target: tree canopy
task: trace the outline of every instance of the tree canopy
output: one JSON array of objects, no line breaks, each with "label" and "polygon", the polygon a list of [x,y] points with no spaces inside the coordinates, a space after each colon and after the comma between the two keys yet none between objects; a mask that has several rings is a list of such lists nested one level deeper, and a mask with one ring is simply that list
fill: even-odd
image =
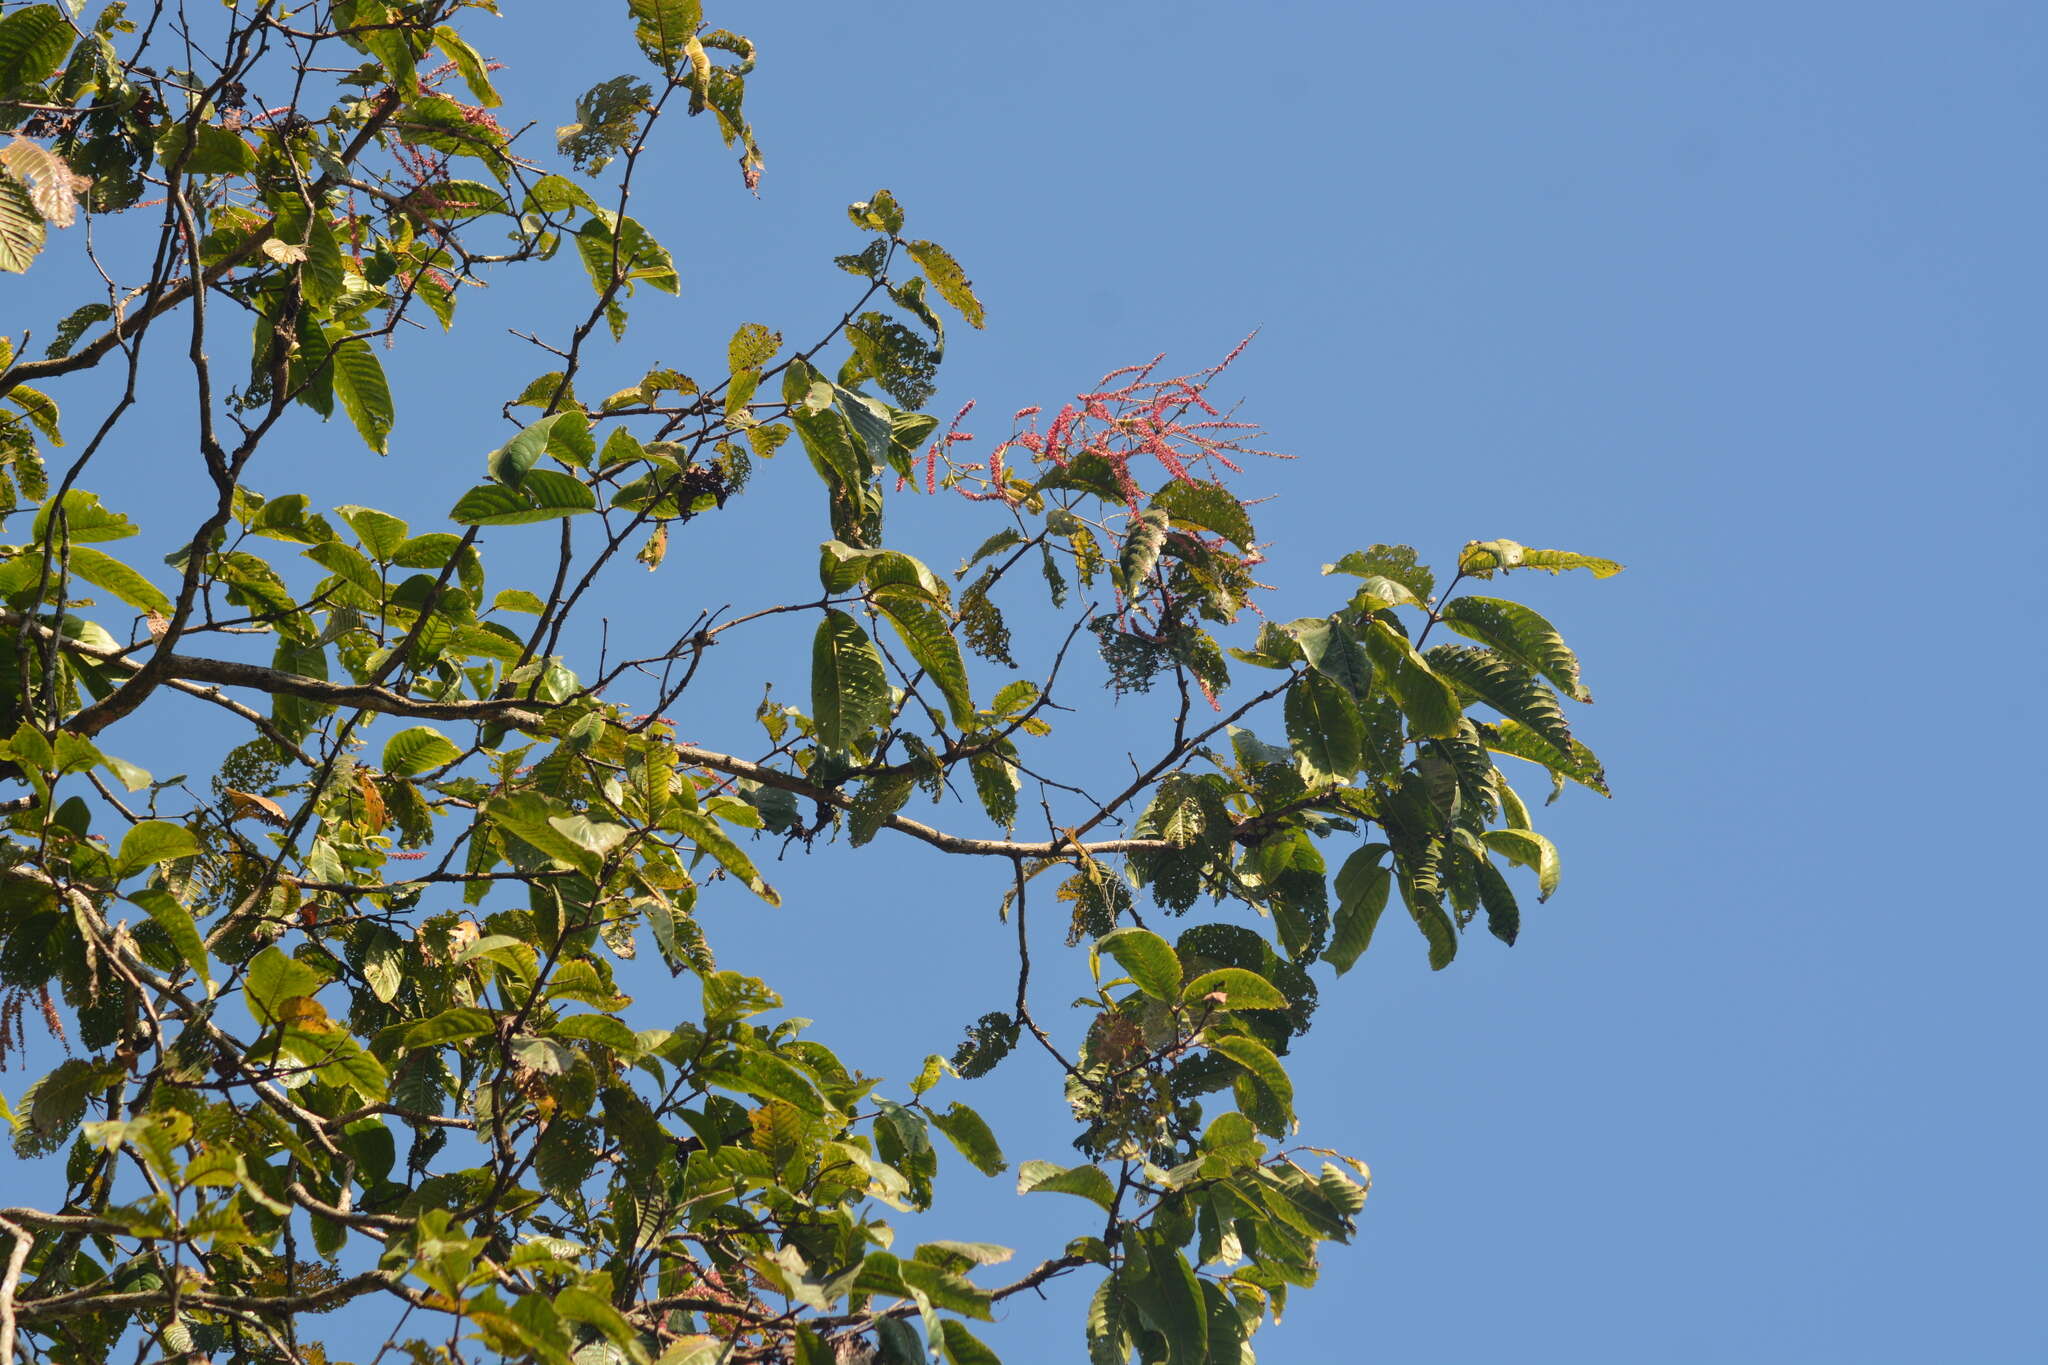
[{"label": "tree canopy", "polygon": [[[1366,952],[1391,904],[1441,969],[1476,925],[1512,945],[1526,896],[1556,889],[1559,857],[1511,781],[1608,790],[1567,711],[1591,698],[1560,632],[1495,580],[1621,566],[1584,554],[1475,540],[1435,571],[1409,547],[1377,543],[1334,558],[1327,594],[1288,619],[1258,581],[1269,551],[1239,477],[1261,438],[1208,393],[1232,358],[1185,375],[1131,365],[1065,404],[1023,408],[994,442],[929,413],[950,326],[985,324],[975,285],[885,189],[848,208],[844,293],[802,318],[694,340],[695,375],[647,362],[630,323],[680,290],[672,255],[629,210],[646,149],[694,115],[756,188],[764,164],[744,110],[754,47],[685,0],[631,0],[623,14],[645,62],[588,89],[550,144],[505,108],[464,24],[490,0],[239,1],[198,14],[170,4],[11,4],[0,31],[0,271],[62,272],[76,308],[0,336],[0,813],[0,1056],[47,1053],[55,1068],[4,1102],[16,1153],[62,1193],[0,1212],[0,1360],[204,1359],[313,1365],[365,1342],[419,1362],[995,1361],[972,1323],[1055,1276],[1091,1278],[1087,1321],[1063,1328],[1095,1361],[1234,1362],[1362,1211],[1367,1167],[1297,1131],[1287,1061],[1325,983]],[[769,982],[720,968],[695,911],[701,895],[777,897],[764,855],[795,849],[884,862],[902,839],[975,863],[1016,941],[1015,986],[975,1022],[931,1020],[935,1051],[916,1076],[873,1077],[811,1035]],[[543,371],[508,388],[474,486],[450,507],[318,507],[293,484],[295,443],[353,431],[359,460],[405,459],[386,365],[411,330],[454,328],[467,289],[515,290],[560,255],[579,261],[592,292],[575,318],[530,323]],[[771,552],[818,562],[815,596],[751,601],[729,575],[688,619],[615,619],[596,637],[609,569],[688,562],[693,521],[717,516],[774,464],[823,492],[818,515]],[[1017,1252],[992,1241],[914,1240],[939,1191],[940,1149],[1072,1209],[1071,1241]],[[1016,1160],[969,1099],[1016,1050],[1042,1052],[1075,1124],[1074,1150]],[[813,638],[753,714],[673,716],[736,632],[787,616]],[[1064,711],[1133,707],[1164,734],[1117,790],[1084,790],[1058,732]],[[133,476],[145,434],[160,477],[191,481],[210,507],[160,563],[117,554],[152,513]],[[158,778],[121,753],[133,735],[198,708],[220,720],[212,779]],[[887,534],[890,507],[918,498],[947,509],[917,545]],[[1027,917],[1057,915],[1073,954],[1034,964]],[[159,373],[189,388],[189,428],[146,396]],[[621,976],[664,970],[692,988],[629,999]],[[88,375],[89,418],[59,414]]]}]

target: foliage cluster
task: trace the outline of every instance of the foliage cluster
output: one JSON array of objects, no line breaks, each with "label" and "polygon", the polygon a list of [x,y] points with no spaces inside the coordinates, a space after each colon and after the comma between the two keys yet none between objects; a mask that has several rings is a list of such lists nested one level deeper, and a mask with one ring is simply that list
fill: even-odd
[{"label": "foliage cluster", "polygon": [[[1614,573],[1612,562],[1495,539],[1465,546],[1444,584],[1406,547],[1376,545],[1337,559],[1325,615],[1248,618],[1264,549],[1230,476],[1257,437],[1205,398],[1222,366],[1175,378],[1139,365],[975,456],[966,433],[927,414],[951,319],[984,324],[970,279],[885,190],[851,206],[850,302],[798,347],[764,324],[739,328],[703,375],[625,366],[632,310],[680,287],[672,256],[628,209],[649,141],[681,112],[713,127],[753,188],[763,164],[743,109],[754,48],[683,0],[630,0],[643,69],[594,84],[548,150],[515,133],[464,23],[489,0],[239,0],[207,13],[114,3],[8,5],[0,41],[0,270],[70,269],[84,300],[61,321],[0,339],[0,773],[9,785],[0,857],[0,1056],[43,1019],[71,1053],[6,1107],[17,1156],[63,1167],[62,1198],[0,1212],[0,1355],[88,1365],[133,1342],[143,1358],[326,1362],[320,1314],[415,1361],[656,1362],[996,1359],[968,1323],[1058,1275],[1094,1274],[1085,1338],[1093,1361],[1236,1362],[1364,1205],[1365,1167],[1297,1140],[1286,1056],[1312,1022],[1320,964],[1348,970],[1397,902],[1443,968],[1475,921],[1511,944],[1522,926],[1516,866],[1548,897],[1559,860],[1497,761],[1606,793],[1564,703],[1589,701],[1573,651],[1535,610],[1460,587],[1526,571]],[[719,968],[694,908],[715,881],[772,902],[763,843],[877,845],[886,835],[984,863],[1017,940],[1016,990],[907,1083],[867,1077],[805,1031],[768,983]],[[408,328],[454,326],[464,292],[565,254],[587,271],[593,297],[505,404],[506,435],[452,509],[317,508],[289,483],[288,433],[332,417],[383,457],[398,422],[384,357]],[[644,620],[571,667],[607,567],[661,567],[688,532],[797,450],[824,492],[816,598],[705,611],[678,632]],[[1026,1045],[1058,1064],[1079,1161],[1021,1161],[1018,1189],[1075,1200],[1075,1237],[1006,1281],[992,1242],[900,1243],[890,1216],[933,1204],[942,1142],[989,1176],[1010,1161],[963,1088]],[[162,566],[118,558],[141,500],[107,483],[161,369],[197,393],[186,471],[211,502]],[[728,632],[789,615],[816,623],[803,705],[765,704],[718,745],[678,739],[670,717]],[[1052,722],[1089,701],[1062,672],[1079,640],[1100,650],[1118,694],[1171,730],[1113,794],[1071,784]],[[241,732],[204,793],[122,758],[120,737],[169,708],[210,707]],[[1027,915],[1057,908],[1092,974],[1078,1027],[1033,1013]],[[951,497],[967,553],[950,580],[884,535],[891,501]],[[645,951],[701,990],[701,1007],[654,1017],[620,990],[617,962]],[[63,423],[53,385],[111,373],[115,398],[91,423]],[[1069,625],[1030,659],[1008,622],[1036,594]],[[83,216],[109,225],[94,243],[61,235]]]}]

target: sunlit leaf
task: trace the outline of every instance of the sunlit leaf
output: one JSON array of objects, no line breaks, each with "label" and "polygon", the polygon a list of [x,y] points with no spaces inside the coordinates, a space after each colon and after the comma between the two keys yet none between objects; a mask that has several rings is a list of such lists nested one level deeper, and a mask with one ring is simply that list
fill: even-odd
[{"label": "sunlit leaf", "polygon": [[1095,943],[1094,952],[1109,954],[1145,994],[1162,1001],[1177,1002],[1182,988],[1182,967],[1171,945],[1158,935],[1142,928],[1126,927],[1104,936]]},{"label": "sunlit leaf", "polygon": [[1495,650],[1548,679],[1567,695],[1583,703],[1593,700],[1580,681],[1580,662],[1553,626],[1537,612],[1519,603],[1489,597],[1467,596],[1454,599],[1442,609],[1441,618],[1446,626]]},{"label": "sunlit leaf", "polygon": [[934,242],[920,240],[909,243],[906,249],[944,299],[957,310],[970,325],[978,329],[984,327],[985,317],[982,305],[973,292],[972,283],[952,256]]},{"label": "sunlit leaf", "polygon": [[1549,839],[1531,830],[1517,829],[1500,829],[1486,832],[1482,837],[1488,847],[1522,866],[1528,867],[1538,872],[1539,900],[1546,900],[1557,888],[1560,870],[1557,850]]},{"label": "sunlit leaf", "polygon": [[571,475],[550,470],[532,469],[516,489],[497,484],[480,485],[465,493],[448,515],[459,524],[482,526],[510,526],[553,520],[595,510],[596,500],[589,487]]},{"label": "sunlit leaf", "polygon": [[1556,696],[1548,687],[1489,649],[1465,645],[1433,645],[1425,656],[1431,670],[1508,717],[1521,722],[1562,752],[1568,752],[1572,741],[1571,730]]},{"label": "sunlit leaf", "polygon": [[828,609],[815,632],[812,659],[812,714],[819,743],[828,750],[843,751],[887,715],[890,691],[881,655],[859,622],[842,611]]},{"label": "sunlit leaf", "polygon": [[392,735],[385,745],[381,762],[384,771],[395,776],[416,776],[453,763],[461,756],[461,750],[450,740],[433,727],[422,725],[409,728]]}]

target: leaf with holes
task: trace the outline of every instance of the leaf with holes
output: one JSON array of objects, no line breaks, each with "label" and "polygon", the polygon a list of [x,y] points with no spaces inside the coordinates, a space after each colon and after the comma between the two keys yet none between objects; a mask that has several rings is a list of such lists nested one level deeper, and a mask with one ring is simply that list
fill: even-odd
[{"label": "leaf with holes", "polygon": [[907,244],[907,251],[942,297],[959,312],[970,325],[977,329],[983,328],[985,320],[983,306],[973,292],[972,283],[955,259],[936,243],[920,240]]},{"label": "leaf with holes", "polygon": [[1309,673],[1297,679],[1287,692],[1284,711],[1290,743],[1306,781],[1317,787],[1348,782],[1357,771],[1361,760],[1362,725],[1356,704],[1347,688],[1320,673]]},{"label": "leaf with holes", "polygon": [[1276,986],[1258,974],[1241,968],[1229,967],[1206,972],[1187,984],[1182,993],[1182,1003],[1193,1009],[1213,1009],[1226,1011],[1280,1009],[1290,1008],[1290,1001]]}]

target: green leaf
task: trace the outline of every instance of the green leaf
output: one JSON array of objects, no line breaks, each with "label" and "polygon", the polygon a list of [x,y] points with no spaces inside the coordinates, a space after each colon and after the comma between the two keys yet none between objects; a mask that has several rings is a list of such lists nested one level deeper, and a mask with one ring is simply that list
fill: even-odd
[{"label": "green leaf", "polygon": [[45,221],[33,202],[26,186],[0,169],[0,270],[9,273],[25,273],[43,248],[46,235]]},{"label": "green leaf", "polygon": [[827,1108],[813,1085],[797,1068],[770,1052],[755,1049],[741,1053],[731,1066],[717,1074],[716,1084],[764,1098],[785,1100],[813,1117],[821,1117]]},{"label": "green leaf", "polygon": [[1384,577],[1407,588],[1417,601],[1426,602],[1434,591],[1434,573],[1418,562],[1416,551],[1410,546],[1376,544],[1365,550],[1348,553],[1335,563],[1323,567],[1324,574],[1343,573],[1365,578]]},{"label": "green leaf", "polygon": [[955,1101],[945,1112],[932,1112],[930,1121],[948,1138],[959,1153],[985,1175],[994,1176],[1007,1169],[1007,1164],[995,1135],[986,1122],[974,1109]]},{"label": "green leaf", "polygon": [[868,201],[859,201],[848,205],[849,217],[855,226],[866,231],[875,231],[893,235],[901,230],[905,221],[904,211],[889,189],[881,189]]},{"label": "green leaf", "polygon": [[25,384],[18,384],[6,392],[6,399],[21,409],[35,427],[56,446],[63,446],[60,425],[60,410],[56,402],[47,395]]},{"label": "green leaf", "polygon": [[1024,543],[1025,538],[1013,528],[1007,528],[989,537],[972,555],[960,571],[962,575],[969,569],[991,555],[1011,547]]},{"label": "green leaf", "polygon": [[303,552],[304,557],[327,568],[364,594],[371,604],[382,602],[386,594],[386,586],[382,575],[360,551],[337,540],[312,547]]},{"label": "green leaf", "polygon": [[719,1337],[693,1334],[679,1338],[658,1358],[656,1365],[724,1365],[728,1356],[727,1343]]},{"label": "green leaf", "polygon": [[138,571],[104,552],[82,545],[73,545],[68,552],[70,568],[75,575],[112,593],[122,601],[140,610],[168,614],[173,607],[169,598]]},{"label": "green leaf", "polygon": [[103,755],[101,761],[130,792],[139,791],[152,785],[154,780],[150,772],[130,762],[112,755]]},{"label": "green leaf", "polygon": [[18,10],[0,19],[0,97],[13,97],[24,87],[39,85],[63,65],[74,36],[71,25],[57,5],[35,4]]},{"label": "green leaf", "polygon": [[388,439],[395,418],[395,410],[383,368],[367,341],[357,339],[335,342],[330,337],[334,392],[369,449],[380,455],[389,454]]},{"label": "green leaf", "polygon": [[131,893],[129,899],[144,910],[169,938],[181,957],[201,980],[211,983],[209,958],[191,913],[167,890],[150,886]]},{"label": "green leaf", "polygon": [[1115,1188],[1106,1173],[1091,1163],[1064,1169],[1051,1162],[1035,1160],[1022,1163],[1019,1168],[1017,1193],[1046,1192],[1068,1193],[1087,1199],[1107,1211],[1115,1204]]},{"label": "green leaf", "polygon": [[1253,549],[1256,537],[1251,521],[1242,502],[1221,483],[1173,480],[1152,497],[1151,507],[1166,511],[1174,524],[1210,531],[1222,536],[1244,550]]},{"label": "green leaf", "polygon": [[[1127,1365],[1133,1348],[1132,1331],[1135,1324],[1126,1321],[1136,1314],[1127,1294],[1127,1284],[1136,1274],[1135,1270],[1114,1271],[1099,1282],[1091,1301],[1087,1317],[1086,1334],[1089,1365]],[[1218,1361],[1216,1365],[1244,1365],[1239,1361]]]},{"label": "green leaf", "polygon": [[322,516],[308,513],[308,497],[303,494],[289,494],[269,500],[246,522],[252,532],[272,539],[309,545],[317,545],[332,542],[337,538],[331,524]]},{"label": "green leaf", "polygon": [[636,37],[641,46],[652,55],[672,58],[679,54],[703,23],[700,0],[629,0],[629,6],[636,23]]},{"label": "green leaf", "polygon": [[556,471],[536,469],[529,472],[516,489],[496,484],[479,485],[464,495],[448,515],[459,524],[481,526],[511,526],[558,519],[595,510],[596,500],[590,488],[572,475]]},{"label": "green leaf", "polygon": [[123,837],[116,861],[117,875],[124,878],[153,865],[197,855],[202,850],[198,840],[186,826],[159,819],[149,819],[132,826]]},{"label": "green leaf", "polygon": [[914,1258],[927,1263],[959,1267],[964,1270],[967,1266],[986,1266],[1006,1263],[1014,1258],[1015,1250],[998,1244],[941,1239],[920,1244]]},{"label": "green leaf", "polygon": [[924,1295],[933,1307],[986,1320],[993,1320],[990,1294],[965,1278],[931,1263],[912,1260],[899,1262],[899,1272],[906,1288]]},{"label": "green leaf", "polygon": [[[1372,574],[1364,574],[1359,588],[1354,594],[1350,605],[1355,610],[1370,612],[1403,605],[1420,607],[1424,605],[1406,585],[1389,578]],[[1337,570],[1335,565],[1326,565],[1323,572],[1328,573]]]},{"label": "green leaf", "polygon": [[959,312],[970,325],[978,329],[983,328],[985,319],[983,307],[972,291],[972,283],[952,256],[934,242],[919,240],[907,244],[907,251],[942,297]]},{"label": "green leaf", "polygon": [[[1182,1003],[1193,1008],[1212,1008],[1230,1011],[1252,1009],[1287,1009],[1292,1004],[1279,989],[1263,977],[1243,968],[1227,967],[1205,973],[1187,984],[1182,993]],[[1219,994],[1225,997],[1220,1001],[1211,1001],[1208,997]]]},{"label": "green leaf", "polygon": [[1474,859],[1479,895],[1487,914],[1489,932],[1511,947],[1518,937],[1520,924],[1519,905],[1505,877],[1490,858]]},{"label": "green leaf", "polygon": [[[1299,646],[1301,654],[1319,673],[1344,686],[1355,698],[1364,699],[1370,692],[1372,674],[1371,665],[1363,648],[1349,631],[1324,618],[1302,618],[1279,628]],[[1284,652],[1285,645],[1275,640],[1276,649]]]},{"label": "green leaf", "polygon": [[1469,543],[1460,557],[1460,568],[1468,576],[1487,579],[1495,572],[1520,568],[1538,569],[1554,575],[1570,569],[1586,568],[1598,579],[1622,573],[1624,566],[1611,560],[1556,549],[1530,549],[1508,539]]},{"label": "green leaf", "polygon": [[828,609],[814,636],[811,687],[812,713],[819,745],[834,752],[851,751],[854,741],[888,716],[890,691],[882,657],[860,623],[845,612]]},{"label": "green leaf", "polygon": [[486,108],[498,107],[502,102],[488,77],[488,64],[454,29],[444,25],[434,30],[435,43],[449,60],[453,62],[478,104]]},{"label": "green leaf", "polygon": [[917,663],[941,690],[954,723],[964,725],[971,721],[974,713],[963,656],[943,614],[898,589],[875,592],[876,606],[889,618]]},{"label": "green leaf", "polygon": [[382,1003],[389,1004],[396,998],[404,983],[408,960],[404,942],[393,933],[378,926],[365,926],[369,931],[363,949],[362,973],[374,997]]},{"label": "green leaf", "polygon": [[1604,796],[1611,796],[1600,761],[1583,743],[1575,739],[1568,754],[1561,751],[1533,731],[1516,721],[1508,720],[1496,724],[1478,723],[1477,728],[1488,749],[1539,764],[1564,777],[1588,787]]},{"label": "green leaf", "polygon": [[511,440],[491,454],[487,460],[487,473],[496,482],[516,488],[547,450],[551,431],[567,414],[553,413],[527,425]]},{"label": "green leaf", "polygon": [[910,472],[907,451],[897,448],[895,410],[879,400],[834,384],[835,401],[865,450],[872,469],[893,468],[898,474],[907,476]]},{"label": "green leaf", "polygon": [[889,819],[900,811],[915,788],[915,778],[908,772],[899,772],[872,779],[865,784],[848,812],[849,838],[854,847],[860,847],[870,841]]},{"label": "green leaf", "polygon": [[1168,942],[1150,930],[1126,926],[1096,940],[1091,951],[1091,966],[1095,955],[1106,952],[1117,962],[1146,995],[1172,1004],[1179,1001],[1183,980],[1183,970],[1177,954]]},{"label": "green leaf", "polygon": [[73,488],[64,493],[61,500],[51,499],[40,507],[30,529],[31,543],[43,543],[61,516],[65,537],[73,544],[118,540],[137,535],[140,528],[123,515],[102,507],[97,494]]},{"label": "green leaf", "polygon": [[773,357],[781,345],[782,338],[780,334],[759,323],[744,323],[735,331],[728,344],[728,368],[735,373],[760,367]]},{"label": "green leaf", "polygon": [[1547,686],[1491,650],[1471,645],[1441,645],[1432,647],[1425,657],[1432,670],[1509,718],[1520,721],[1561,751],[1568,752],[1572,741],[1570,728],[1557,697]]},{"label": "green leaf", "polygon": [[431,726],[419,725],[396,733],[385,743],[381,766],[386,773],[396,776],[410,777],[419,775],[455,762],[461,755],[461,750],[449,739]]},{"label": "green leaf", "polygon": [[969,764],[977,795],[985,812],[993,822],[1007,829],[1014,827],[1018,806],[1018,794],[1021,788],[1021,773],[1015,762],[1015,748],[1009,740],[999,741],[996,749],[975,754]]},{"label": "green leaf", "polygon": [[498,1017],[489,1011],[472,1007],[457,1007],[445,1010],[427,1019],[391,1027],[379,1036],[378,1051],[396,1054],[437,1047],[497,1033]]},{"label": "green leaf", "polygon": [[594,878],[601,872],[603,860],[601,856],[573,840],[554,824],[551,817],[565,812],[537,793],[525,792],[495,798],[485,803],[482,813],[489,821],[532,847],[562,868],[576,870]]},{"label": "green leaf", "polygon": [[510,934],[488,934],[471,941],[454,956],[451,966],[462,967],[481,960],[512,965],[520,961],[521,940]]},{"label": "green leaf", "polygon": [[[1238,1064],[1276,1101],[1282,1111],[1291,1121],[1293,1092],[1291,1081],[1275,1054],[1261,1043],[1244,1036],[1212,1036],[1205,1037],[1205,1046]],[[1280,1132],[1265,1124],[1260,1124],[1261,1129],[1276,1137],[1285,1136],[1285,1124],[1280,1125]]]},{"label": "green leaf", "polygon": [[260,1023],[269,1024],[279,1021],[283,1004],[290,999],[312,995],[330,979],[326,973],[272,946],[266,948],[248,963],[244,980],[246,997],[253,1017]]},{"label": "green leaf", "polygon": [[1455,598],[1443,608],[1440,618],[1446,626],[1495,650],[1549,680],[1566,695],[1583,703],[1593,699],[1580,680],[1580,662],[1555,628],[1542,615],[1517,602],[1477,596]]},{"label": "green leaf", "polygon": [[940,1321],[940,1348],[948,1365],[1001,1365],[1000,1359],[993,1350],[971,1334],[959,1320],[948,1318]]},{"label": "green leaf", "polygon": [[876,589],[893,589],[925,605],[944,606],[951,600],[947,588],[922,562],[902,552],[886,549],[857,549],[837,539],[821,544],[820,570],[821,580],[830,591],[842,591],[861,581]]},{"label": "green leaf", "polygon": [[1488,848],[1501,854],[1516,864],[1534,869],[1538,874],[1539,901],[1547,900],[1557,887],[1560,873],[1558,853],[1553,843],[1546,837],[1531,830],[1519,829],[1489,830],[1481,837]]},{"label": "green leaf", "polygon": [[1332,964],[1340,975],[1348,971],[1369,946],[1380,917],[1388,901],[1392,882],[1391,870],[1379,865],[1380,857],[1388,851],[1386,844],[1369,844],[1351,853],[1334,880],[1338,898],[1331,941],[1324,953],[1324,959]]},{"label": "green leaf", "polygon": [[547,823],[579,847],[601,859],[606,858],[632,834],[626,826],[592,820],[580,813],[550,816]]},{"label": "green leaf", "polygon": [[1431,970],[1442,970],[1454,960],[1457,949],[1457,935],[1455,925],[1441,903],[1440,894],[1432,887],[1419,882],[1411,865],[1405,861],[1397,865],[1397,882],[1405,905],[1428,945]]},{"label": "green leaf", "polygon": [[1452,686],[1434,673],[1408,640],[1381,620],[1368,621],[1363,641],[1381,682],[1403,712],[1417,735],[1444,739],[1456,733],[1462,710]]},{"label": "green leaf", "polygon": [[681,283],[671,255],[637,220],[630,217],[617,218],[615,227],[603,217],[593,217],[579,229],[574,239],[595,291],[601,295],[613,289],[615,280],[630,287],[634,281],[643,281],[664,293],[677,294]]},{"label": "green leaf", "polygon": [[21,1100],[21,1118],[17,1119],[13,1146],[17,1155],[25,1158],[46,1155],[58,1149],[84,1116],[89,1098],[124,1079],[125,1069],[117,1062],[69,1058],[30,1087]]},{"label": "green leaf", "polygon": [[112,310],[106,303],[89,303],[81,306],[70,313],[57,326],[54,339],[45,350],[45,358],[54,359],[64,357],[91,326],[111,318]]},{"label": "green leaf", "polygon": [[1347,688],[1320,673],[1307,673],[1296,680],[1286,694],[1284,715],[1291,746],[1302,768],[1304,780],[1312,786],[1347,783],[1360,767],[1363,731],[1358,709]]},{"label": "green leaf", "polygon": [[677,830],[691,839],[700,851],[709,854],[758,896],[772,905],[780,905],[779,894],[763,880],[749,858],[711,817],[678,809],[671,812],[668,818]]},{"label": "green leaf", "polygon": [[637,1365],[645,1365],[649,1358],[637,1331],[609,1301],[588,1290],[573,1285],[557,1291],[551,1298],[552,1306],[562,1318],[594,1328]]},{"label": "green leaf", "polygon": [[1200,1284],[1185,1256],[1172,1246],[1156,1244],[1146,1247],[1146,1268],[1142,1278],[1131,1276],[1127,1265],[1128,1293],[1144,1321],[1167,1339],[1167,1365],[1204,1365],[1208,1358],[1207,1310]]},{"label": "green leaf", "polygon": [[548,174],[537,180],[527,194],[524,211],[548,214],[574,209],[595,213],[599,211],[599,205],[584,188],[571,179],[559,174]]},{"label": "green leaf", "polygon": [[846,415],[834,403],[834,387],[823,380],[809,364],[793,359],[784,374],[783,393],[791,421],[795,424],[811,462],[827,485],[836,489],[856,489],[866,484],[874,468]]},{"label": "green leaf", "polygon": [[378,510],[356,505],[343,505],[335,508],[372,556],[381,561],[392,562],[408,539],[409,527],[405,521]]}]

